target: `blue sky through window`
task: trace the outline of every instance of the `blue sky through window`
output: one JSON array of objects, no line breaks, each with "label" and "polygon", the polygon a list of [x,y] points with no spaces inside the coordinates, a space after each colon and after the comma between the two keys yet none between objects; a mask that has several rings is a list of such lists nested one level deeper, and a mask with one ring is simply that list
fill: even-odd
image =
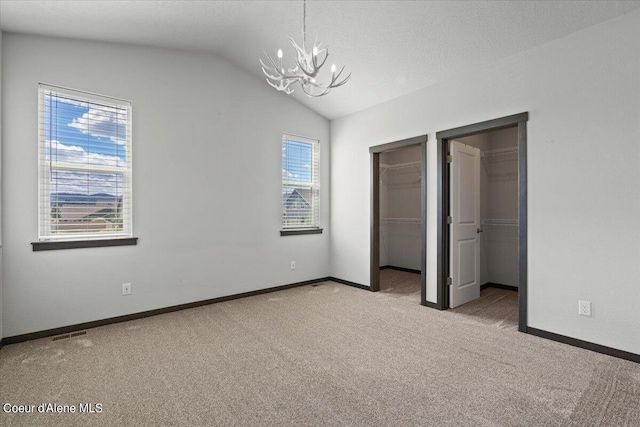
[{"label": "blue sky through window", "polygon": [[312,184],[312,171],[311,167],[312,163],[313,147],[310,143],[284,139],[282,148],[283,178],[289,181]]},{"label": "blue sky through window", "polygon": [[[97,169],[103,167],[124,169],[127,165],[126,135],[127,129],[127,109],[80,101],[53,94],[44,94],[44,133],[46,145],[45,161],[52,163],[55,169],[55,163],[80,164]],[[75,194],[90,198],[95,194],[121,196],[123,187],[123,174],[116,171],[98,173],[60,169],[51,172],[51,183],[52,203],[56,203],[57,194]]]}]

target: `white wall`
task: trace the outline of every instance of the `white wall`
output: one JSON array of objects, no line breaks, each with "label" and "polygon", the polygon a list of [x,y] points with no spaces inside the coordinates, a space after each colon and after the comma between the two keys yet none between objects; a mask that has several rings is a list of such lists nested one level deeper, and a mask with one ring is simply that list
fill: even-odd
[{"label": "white wall", "polygon": [[[4,33],[4,106],[4,146],[4,181],[5,217],[3,289],[4,337],[323,277],[329,274],[329,197],[322,200],[321,223],[325,234],[280,237],[281,211],[281,134],[287,132],[318,138],[321,142],[321,189],[326,196],[329,189],[329,121],[227,62],[208,54]],[[133,101],[133,225],[139,244],[134,246],[32,252],[30,243],[37,240],[37,90],[39,81],[123,98]],[[120,284],[132,281],[132,296],[122,297]],[[297,261],[297,270],[290,270],[290,260]]]},{"label": "white wall", "polygon": [[[408,168],[396,169],[391,168],[381,173],[381,181],[380,218],[421,218],[421,185],[420,181],[421,165],[417,165]],[[421,223],[398,223],[381,221],[380,237],[381,257],[380,266],[387,265],[417,270],[421,270]],[[380,163],[391,166],[417,162],[421,163],[422,153],[421,147],[417,145],[407,147],[389,152],[380,153]]]},{"label": "white wall", "polygon": [[[528,299],[528,326],[640,354],[640,313],[637,308],[640,297],[640,224],[640,170],[640,12],[636,11],[534,49],[513,56],[353,115],[332,122],[332,205],[331,272],[333,276],[369,285],[369,160],[368,147],[428,133],[428,212],[427,299],[435,300],[436,191],[435,132],[526,111],[530,113],[528,125]],[[577,302],[580,298],[593,302],[593,317],[577,316]]]}]

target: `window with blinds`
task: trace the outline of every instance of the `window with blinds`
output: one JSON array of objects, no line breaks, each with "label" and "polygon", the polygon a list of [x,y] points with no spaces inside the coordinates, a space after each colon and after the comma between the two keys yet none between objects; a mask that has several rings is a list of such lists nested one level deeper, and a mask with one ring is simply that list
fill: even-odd
[{"label": "window with blinds", "polygon": [[103,239],[132,236],[131,125],[131,102],[42,84],[39,87],[39,241],[48,241]]},{"label": "window with blinds", "polygon": [[319,178],[319,141],[302,137],[284,134],[282,140],[282,229],[294,229],[319,228],[320,197]]}]

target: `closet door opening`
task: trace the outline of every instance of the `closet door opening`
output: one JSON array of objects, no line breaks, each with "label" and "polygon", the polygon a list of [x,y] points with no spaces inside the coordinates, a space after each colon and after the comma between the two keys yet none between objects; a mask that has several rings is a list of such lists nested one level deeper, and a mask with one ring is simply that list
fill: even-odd
[{"label": "closet door opening", "polygon": [[484,323],[492,323],[504,328],[515,327],[526,333],[527,316],[526,243],[526,125],[528,113],[516,115],[438,133],[438,185],[438,309],[451,309],[463,315],[471,316]]},{"label": "closet door opening", "polygon": [[426,135],[370,148],[371,162],[371,290],[384,292],[394,296],[426,305]]}]

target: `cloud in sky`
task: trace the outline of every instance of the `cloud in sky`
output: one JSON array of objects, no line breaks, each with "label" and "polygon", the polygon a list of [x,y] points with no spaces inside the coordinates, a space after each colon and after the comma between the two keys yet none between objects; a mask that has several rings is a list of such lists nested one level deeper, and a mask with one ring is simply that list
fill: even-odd
[{"label": "cloud in sky", "polygon": [[100,138],[108,138],[115,143],[122,145],[126,144],[127,120],[128,111],[124,108],[117,108],[80,100],[70,99],[60,95],[49,95],[45,94],[45,109],[56,114],[59,112],[64,116],[73,115],[72,120],[67,125],[85,134]]},{"label": "cloud in sky", "polygon": [[46,141],[46,160],[52,159],[61,162],[78,163],[82,164],[100,166],[114,166],[125,167],[126,163],[124,159],[117,156],[111,156],[97,153],[87,152],[81,147],[73,145],[66,145],[56,140]]},{"label": "cloud in sky", "polygon": [[285,178],[292,178],[296,176],[294,175],[285,169],[282,169],[282,177]]},{"label": "cloud in sky", "polygon": [[103,137],[111,139],[115,143],[122,145],[126,144],[127,118],[127,111],[123,109],[119,109],[103,106],[93,106],[89,104],[88,110],[81,116],[73,119],[69,126],[78,130],[85,134],[88,134],[95,137]]},{"label": "cloud in sky", "polygon": [[[103,193],[122,196],[123,182],[123,173],[98,173],[78,171],[54,170],[51,174],[50,190],[54,193],[66,193],[89,194]],[[87,152],[81,147],[63,144],[56,140],[47,141],[45,157],[47,161],[53,159],[59,162],[64,162],[97,166],[119,166],[124,168],[126,162],[117,156],[111,156],[95,153]]]}]

